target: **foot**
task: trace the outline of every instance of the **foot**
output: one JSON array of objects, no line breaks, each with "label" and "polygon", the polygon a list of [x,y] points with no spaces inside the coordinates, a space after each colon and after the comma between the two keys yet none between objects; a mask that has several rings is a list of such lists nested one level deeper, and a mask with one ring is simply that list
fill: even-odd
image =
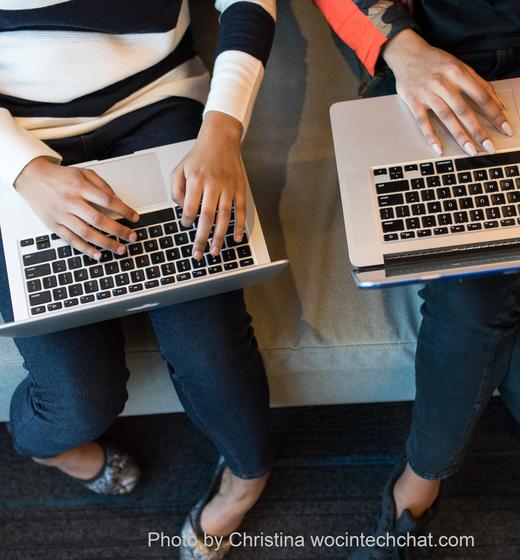
[{"label": "foot", "polygon": [[270,473],[259,478],[251,479],[242,479],[233,474],[227,467],[223,473],[219,489],[215,495],[205,507],[201,515],[201,528],[206,534],[216,536],[226,536],[237,530],[247,513],[256,503],[264,490]]},{"label": "foot", "polygon": [[64,453],[48,459],[43,459],[33,458],[38,463],[47,466],[51,466],[56,468],[68,475],[81,480],[89,480],[99,474],[105,463],[105,454],[101,445],[96,442],[89,442]]}]

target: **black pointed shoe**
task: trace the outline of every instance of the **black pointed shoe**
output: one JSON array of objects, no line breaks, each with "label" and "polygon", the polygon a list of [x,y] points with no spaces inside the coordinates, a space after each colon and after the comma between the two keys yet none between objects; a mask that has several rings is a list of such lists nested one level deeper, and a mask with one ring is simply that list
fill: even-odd
[{"label": "black pointed shoe", "polygon": [[[400,463],[393,471],[386,485],[383,493],[380,516],[377,527],[372,534],[373,537],[386,537],[387,535],[396,537],[421,534],[432,520],[436,503],[418,519],[414,519],[409,510],[405,510],[400,517],[396,519],[395,505],[393,491],[395,484],[405,469],[405,463]],[[390,546],[383,546],[380,542],[381,547],[377,545],[358,548],[349,556],[349,560],[413,560],[412,551],[408,547]]]}]

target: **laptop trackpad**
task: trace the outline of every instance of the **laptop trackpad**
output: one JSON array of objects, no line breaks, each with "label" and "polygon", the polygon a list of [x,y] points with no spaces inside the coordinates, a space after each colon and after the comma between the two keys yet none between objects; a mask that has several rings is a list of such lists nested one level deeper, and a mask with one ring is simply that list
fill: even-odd
[{"label": "laptop trackpad", "polygon": [[158,158],[155,153],[146,153],[117,160],[97,163],[88,166],[104,179],[113,189],[124,202],[133,208],[139,208],[163,202],[170,202],[163,178]]}]

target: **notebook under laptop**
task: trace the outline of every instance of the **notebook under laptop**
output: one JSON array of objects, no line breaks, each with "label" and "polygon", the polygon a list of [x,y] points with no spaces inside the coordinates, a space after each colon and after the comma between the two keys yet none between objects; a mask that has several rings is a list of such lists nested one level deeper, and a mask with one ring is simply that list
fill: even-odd
[{"label": "notebook under laptop", "polygon": [[518,109],[520,101],[520,78],[494,82],[494,86],[506,105],[506,112],[515,133],[513,137],[506,137],[487,124],[498,151],[495,155],[479,154],[471,158],[465,155],[441,124],[436,121],[436,127],[444,146],[444,156],[432,159],[431,149],[422,136],[415,120],[407,108],[396,95],[338,103],[331,107],[331,120],[349,253],[355,281],[360,288],[371,288],[426,281],[443,277],[508,273],[520,270],[520,125]]},{"label": "notebook under laptop", "polygon": [[250,189],[247,184],[247,213],[246,232],[240,244],[233,240],[233,220],[230,225],[221,256],[215,258],[207,252],[200,263],[191,258],[191,252],[196,226],[186,230],[180,223],[181,210],[172,203],[169,186],[169,173],[193,146],[193,140],[137,152],[127,156],[81,164],[94,170],[105,179],[125,202],[140,213],[140,223],[128,225],[139,234],[136,243],[127,243],[127,253],[121,257],[104,250],[101,262],[95,261],[73,249],[46,228],[21,196],[12,189],[1,186],[0,221],[14,318],[14,322],[0,325],[0,335],[22,337],[48,333],[216,294],[269,280],[286,266],[287,261],[271,262]]}]

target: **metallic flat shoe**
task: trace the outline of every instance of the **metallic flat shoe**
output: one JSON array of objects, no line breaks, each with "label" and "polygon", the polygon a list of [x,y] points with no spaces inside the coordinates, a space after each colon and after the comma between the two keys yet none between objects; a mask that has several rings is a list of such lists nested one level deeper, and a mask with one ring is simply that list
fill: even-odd
[{"label": "metallic flat shoe", "polygon": [[198,502],[188,516],[182,530],[182,546],[180,549],[180,560],[221,560],[228,554],[231,548],[229,538],[224,537],[220,545],[207,546],[204,540],[204,533],[200,525],[201,515],[203,510],[206,505],[213,497],[218,492],[225,467],[225,462],[221,456],[211,484],[205,496]]},{"label": "metallic flat shoe", "polygon": [[105,457],[105,462],[99,473],[93,478],[88,480],[84,480],[71,477],[85,487],[97,494],[110,495],[122,495],[130,493],[137,485],[141,477],[141,470],[133,457],[116,445],[109,442],[102,441],[97,442],[102,446]]}]

